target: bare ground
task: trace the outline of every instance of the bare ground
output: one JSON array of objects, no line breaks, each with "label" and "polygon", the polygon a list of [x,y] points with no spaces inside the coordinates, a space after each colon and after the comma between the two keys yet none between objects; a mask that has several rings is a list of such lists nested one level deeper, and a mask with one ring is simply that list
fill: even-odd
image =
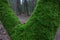
[{"label": "bare ground", "polygon": [[0,22],[0,40],[10,40],[10,39],[6,31]]}]

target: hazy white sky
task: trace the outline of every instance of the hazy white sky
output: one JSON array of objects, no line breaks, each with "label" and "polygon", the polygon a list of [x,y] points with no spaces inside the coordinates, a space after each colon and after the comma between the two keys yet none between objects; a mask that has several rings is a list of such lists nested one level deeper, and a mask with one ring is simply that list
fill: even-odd
[{"label": "hazy white sky", "polygon": [[22,0],[20,0],[21,2],[22,5]]}]

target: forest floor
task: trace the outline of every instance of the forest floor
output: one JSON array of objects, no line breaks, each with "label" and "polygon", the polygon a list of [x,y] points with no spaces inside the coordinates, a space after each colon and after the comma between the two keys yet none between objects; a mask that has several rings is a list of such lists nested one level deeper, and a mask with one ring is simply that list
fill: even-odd
[{"label": "forest floor", "polygon": [[[0,40],[10,40],[10,39],[7,32],[4,28],[2,24],[1,23],[0,21]],[[19,15],[18,16],[20,19],[21,24],[23,24],[28,20],[29,16]],[[58,29],[55,40],[60,40],[60,28],[58,28]]]},{"label": "forest floor", "polygon": [[7,32],[6,33],[6,28],[5,30],[3,26],[0,22],[0,40],[10,40],[10,39]]},{"label": "forest floor", "polygon": [[18,14],[18,18],[20,19],[21,24],[27,23],[26,22],[29,18],[30,17],[23,14],[19,15]]}]

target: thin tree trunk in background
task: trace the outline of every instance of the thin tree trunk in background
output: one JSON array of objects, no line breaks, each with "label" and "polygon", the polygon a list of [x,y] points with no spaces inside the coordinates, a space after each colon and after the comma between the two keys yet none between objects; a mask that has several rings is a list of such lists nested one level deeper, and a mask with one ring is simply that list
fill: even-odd
[{"label": "thin tree trunk in background", "polygon": [[16,11],[17,7],[17,0],[10,0],[8,1],[11,7],[15,13],[17,13],[17,9]]},{"label": "thin tree trunk in background", "polygon": [[36,0],[30,0],[26,1],[28,2],[28,14],[31,15],[33,11],[35,6],[36,6]]},{"label": "thin tree trunk in background", "polygon": [[27,15],[28,13],[28,9],[27,0],[24,0],[24,10],[26,11],[23,13]]},{"label": "thin tree trunk in background", "polygon": [[21,7],[20,0],[17,0],[17,13],[18,15],[21,14]]}]

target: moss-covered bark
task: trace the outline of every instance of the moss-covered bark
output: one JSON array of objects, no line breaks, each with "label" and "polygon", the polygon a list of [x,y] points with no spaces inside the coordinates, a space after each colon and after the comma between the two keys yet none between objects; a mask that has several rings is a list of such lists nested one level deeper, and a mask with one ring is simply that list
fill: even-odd
[{"label": "moss-covered bark", "polygon": [[10,7],[7,0],[0,0],[0,19],[3,25],[6,29],[8,32],[10,36],[15,32],[14,27],[15,29],[15,26],[19,24],[19,20],[16,16],[13,11]]},{"label": "moss-covered bark", "polygon": [[[12,40],[54,40],[56,34],[57,28],[60,26],[60,6],[59,3],[60,1],[59,0],[37,0],[37,4],[36,7],[31,17],[30,18],[26,23],[26,24],[22,25],[20,24],[20,25],[17,25],[18,24],[20,23],[17,21],[17,18],[15,18],[15,16],[11,10],[8,5],[5,5],[9,3],[6,3],[7,2],[6,0],[5,1],[2,0],[0,1],[0,7],[2,7],[0,9],[1,12],[0,12],[0,19],[2,22],[5,28],[6,27],[7,29],[10,29],[10,30],[7,30],[9,34],[10,33],[9,35],[10,35],[11,38]],[[13,30],[11,30],[11,28],[13,28]],[[12,31],[14,31],[13,33]],[[10,27],[12,27],[10,28]],[[5,2],[6,1],[6,2]],[[5,3],[6,3],[6,4]],[[5,8],[5,9],[4,9]],[[14,16],[13,15],[14,15]],[[17,26],[16,25],[17,25]],[[13,28],[14,27],[14,28]],[[11,33],[10,32],[11,32]]]}]

